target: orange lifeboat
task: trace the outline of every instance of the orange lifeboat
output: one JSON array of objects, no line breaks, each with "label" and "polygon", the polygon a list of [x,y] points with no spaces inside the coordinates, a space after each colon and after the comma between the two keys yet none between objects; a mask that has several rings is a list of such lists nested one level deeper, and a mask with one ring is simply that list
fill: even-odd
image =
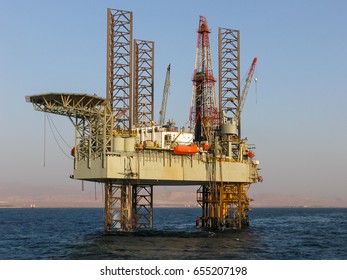
[{"label": "orange lifeboat", "polygon": [[195,154],[199,152],[198,146],[194,144],[190,144],[192,145],[179,145],[175,147],[174,148],[173,152],[175,153],[173,154],[177,154],[188,155]]}]

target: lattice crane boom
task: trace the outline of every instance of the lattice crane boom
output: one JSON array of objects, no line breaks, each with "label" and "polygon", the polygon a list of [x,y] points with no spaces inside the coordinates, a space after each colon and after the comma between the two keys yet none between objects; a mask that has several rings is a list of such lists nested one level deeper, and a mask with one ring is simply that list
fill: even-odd
[{"label": "lattice crane boom", "polygon": [[161,109],[159,113],[160,115],[159,124],[160,126],[164,125],[165,120],[167,103],[168,95],[170,91],[170,70],[171,68],[170,63],[167,68],[166,76],[165,81],[163,93],[163,97],[161,107]]},{"label": "lattice crane boom", "polygon": [[245,84],[243,88],[242,93],[240,98],[239,107],[237,111],[236,118],[236,123],[238,123],[240,121],[241,113],[243,109],[248,92],[250,87],[255,69],[258,59],[259,58],[255,57],[250,68],[246,79]]}]

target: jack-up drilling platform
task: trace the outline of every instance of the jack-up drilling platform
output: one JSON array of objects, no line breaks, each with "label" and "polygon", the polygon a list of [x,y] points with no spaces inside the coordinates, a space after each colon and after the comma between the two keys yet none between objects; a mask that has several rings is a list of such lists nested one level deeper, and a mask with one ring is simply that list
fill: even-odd
[{"label": "jack-up drilling platform", "polygon": [[239,31],[220,27],[218,36],[219,70],[219,109],[216,102],[215,89],[216,80],[213,75],[210,55],[209,36],[210,31],[205,17],[200,16],[190,115],[190,131],[179,129],[171,123],[155,125],[154,118],[154,41],[133,40],[133,12],[111,9],[107,10],[107,69],[106,98],[85,94],[61,93],[51,93],[29,96],[25,98],[32,103],[35,110],[43,112],[67,116],[72,122],[75,128],[75,147],[71,150],[74,156],[73,179],[104,183],[105,192],[104,228],[106,232],[114,230],[129,230],[153,227],[153,191],[155,186],[188,185],[200,186],[197,191],[197,201],[202,209],[201,216],[197,218],[196,226],[209,229],[232,228],[239,229],[248,224],[247,212],[250,200],[246,195],[251,184],[262,180],[258,173],[259,161],[254,159],[253,147],[241,138],[240,114],[255,68],[256,58],[249,72],[244,90],[240,89],[240,64]]}]

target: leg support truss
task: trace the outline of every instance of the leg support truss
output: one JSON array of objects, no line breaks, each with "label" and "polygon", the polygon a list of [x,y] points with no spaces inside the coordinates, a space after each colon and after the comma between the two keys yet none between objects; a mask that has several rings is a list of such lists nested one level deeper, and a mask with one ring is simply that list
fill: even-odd
[{"label": "leg support truss", "polygon": [[105,185],[105,201],[104,224],[104,228],[107,233],[116,230],[125,230],[129,231],[135,229],[148,229],[153,227],[153,185],[132,185],[124,183],[123,185],[114,185],[111,183]]},{"label": "leg support truss", "polygon": [[209,229],[218,229],[229,228],[240,229],[244,226],[248,225],[248,218],[247,213],[249,204],[249,200],[246,195],[248,188],[245,184],[234,184],[218,183],[212,186],[204,185],[199,188],[197,192],[197,200],[202,209],[202,216],[197,218],[197,226]]}]

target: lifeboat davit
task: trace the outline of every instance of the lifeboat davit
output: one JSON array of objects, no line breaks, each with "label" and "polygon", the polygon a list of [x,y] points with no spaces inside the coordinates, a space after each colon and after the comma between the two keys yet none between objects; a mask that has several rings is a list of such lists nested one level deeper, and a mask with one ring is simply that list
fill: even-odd
[{"label": "lifeboat davit", "polygon": [[179,154],[188,155],[195,154],[199,152],[198,146],[194,144],[190,144],[192,145],[179,145],[175,147],[174,148],[173,152],[175,153],[173,154]]}]

